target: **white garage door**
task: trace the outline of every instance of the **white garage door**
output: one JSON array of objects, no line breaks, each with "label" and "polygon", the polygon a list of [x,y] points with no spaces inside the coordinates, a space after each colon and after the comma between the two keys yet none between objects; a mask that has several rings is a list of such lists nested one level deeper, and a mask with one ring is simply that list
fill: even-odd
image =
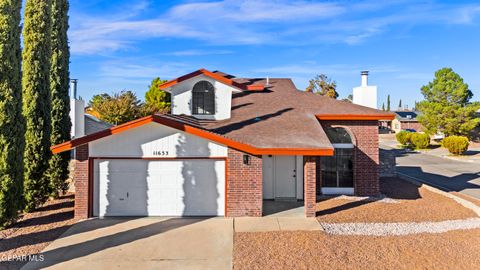
[{"label": "white garage door", "polygon": [[153,160],[123,159],[101,159],[94,162],[94,195],[93,212],[94,216],[224,216],[225,180],[225,161],[212,159]]}]

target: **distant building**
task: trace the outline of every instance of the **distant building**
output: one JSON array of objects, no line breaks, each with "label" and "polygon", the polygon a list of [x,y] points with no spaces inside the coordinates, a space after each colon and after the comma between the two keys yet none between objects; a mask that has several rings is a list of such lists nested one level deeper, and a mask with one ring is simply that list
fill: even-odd
[{"label": "distant building", "polygon": [[368,85],[368,76],[369,72],[367,71],[362,71],[361,74],[361,85],[362,86],[353,88],[353,103],[356,104],[372,108],[377,109],[377,86],[372,86]]},{"label": "distant building", "polygon": [[417,118],[421,113],[422,112],[414,111],[395,111],[394,113],[396,114],[396,118],[391,121],[391,129],[396,133],[402,130],[411,129],[422,132],[424,128],[418,121]]}]

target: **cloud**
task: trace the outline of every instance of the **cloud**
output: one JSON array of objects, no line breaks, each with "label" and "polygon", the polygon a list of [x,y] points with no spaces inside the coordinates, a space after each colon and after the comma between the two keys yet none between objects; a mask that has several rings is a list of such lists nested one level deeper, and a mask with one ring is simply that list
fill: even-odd
[{"label": "cloud", "polygon": [[375,65],[375,67],[368,67],[357,65],[338,64],[334,65],[318,65],[314,63],[306,63],[303,65],[289,65],[263,68],[255,69],[254,72],[259,73],[267,74],[271,74],[271,76],[279,76],[303,75],[307,75],[312,76],[316,74],[322,73],[328,75],[334,74],[337,76],[346,75],[359,74],[361,70],[368,70],[374,73],[390,73],[400,71],[397,67],[393,66],[389,66]]},{"label": "cloud", "polygon": [[[351,45],[361,44],[371,38],[392,31],[392,27],[410,27],[427,24],[472,24],[480,13],[480,4],[443,4],[432,1],[420,2],[411,0],[379,1],[331,1],[325,2],[309,1],[265,0],[226,0],[218,1],[189,2],[173,6],[161,13],[152,14],[150,2],[142,1],[137,4],[117,7],[113,11],[105,10],[101,16],[75,12],[71,15],[72,23],[70,34],[72,54],[93,54],[123,50],[134,50],[140,41],[154,39],[178,39],[199,41],[206,45],[224,46],[269,44],[286,45],[305,45],[331,43],[343,43]],[[179,56],[206,55],[201,51],[193,50]]]},{"label": "cloud", "polygon": [[234,52],[230,50],[206,50],[192,49],[190,50],[186,50],[176,51],[165,53],[165,55],[180,56],[195,56],[214,55],[222,55],[233,54]]}]

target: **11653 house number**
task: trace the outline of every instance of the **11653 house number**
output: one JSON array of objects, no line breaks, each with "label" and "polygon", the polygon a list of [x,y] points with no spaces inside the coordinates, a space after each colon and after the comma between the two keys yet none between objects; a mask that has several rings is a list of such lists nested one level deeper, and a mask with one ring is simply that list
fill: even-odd
[{"label": "11653 house number", "polygon": [[153,155],[156,156],[168,156],[169,154],[169,152],[167,151],[161,150],[157,150],[159,151],[153,151]]}]

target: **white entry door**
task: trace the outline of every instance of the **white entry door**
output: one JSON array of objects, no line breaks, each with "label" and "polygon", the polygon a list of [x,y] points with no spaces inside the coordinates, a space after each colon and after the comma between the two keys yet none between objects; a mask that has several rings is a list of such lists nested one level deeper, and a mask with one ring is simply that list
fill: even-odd
[{"label": "white entry door", "polygon": [[224,215],[225,205],[225,160],[201,159],[167,160],[112,159],[102,159],[94,161],[94,197],[93,212],[94,216],[219,216]]},{"label": "white entry door", "polygon": [[274,156],[274,179],[275,187],[274,191],[276,199],[289,198],[293,199],[296,198],[296,156]]}]

